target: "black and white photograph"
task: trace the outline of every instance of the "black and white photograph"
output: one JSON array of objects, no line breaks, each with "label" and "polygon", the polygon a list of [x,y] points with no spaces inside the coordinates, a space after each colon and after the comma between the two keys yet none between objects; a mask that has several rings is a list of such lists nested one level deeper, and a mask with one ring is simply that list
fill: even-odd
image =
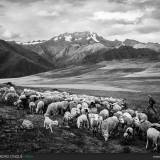
[{"label": "black and white photograph", "polygon": [[96,155],[101,154],[114,154],[124,154],[131,157],[132,154],[155,155],[150,158],[160,158],[160,123],[160,0],[0,0],[0,129],[0,159],[34,159],[36,155],[48,155],[52,154],[50,158],[53,159],[55,154],[92,154]]}]

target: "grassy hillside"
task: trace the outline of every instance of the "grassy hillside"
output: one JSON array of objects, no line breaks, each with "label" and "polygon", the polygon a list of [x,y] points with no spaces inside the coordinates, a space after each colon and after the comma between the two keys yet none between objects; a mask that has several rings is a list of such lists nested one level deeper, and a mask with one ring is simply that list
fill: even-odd
[{"label": "grassy hillside", "polygon": [[37,73],[46,71],[54,68],[54,65],[50,63],[46,60],[40,56],[38,54],[26,49],[21,46],[16,44],[8,43],[2,40],[0,40],[0,78],[18,77],[23,76],[29,75]]}]

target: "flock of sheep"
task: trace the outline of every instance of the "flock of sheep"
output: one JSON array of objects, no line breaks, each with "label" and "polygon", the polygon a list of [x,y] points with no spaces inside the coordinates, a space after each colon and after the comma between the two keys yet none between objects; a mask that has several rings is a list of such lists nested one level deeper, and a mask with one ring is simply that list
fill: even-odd
[{"label": "flock of sheep", "polygon": [[[52,133],[55,125],[56,126],[62,127],[57,120],[50,119],[56,115],[63,115],[63,125],[67,127],[75,126],[79,129],[80,128],[91,130],[93,132],[93,136],[100,134],[103,136],[105,141],[108,141],[109,137],[117,135],[121,136],[125,141],[129,142],[133,140],[135,136],[143,137],[146,141],[146,149],[148,149],[151,141],[153,149],[157,151],[158,147],[158,140],[160,137],[160,132],[158,129],[160,128],[160,124],[156,123],[152,123],[148,120],[148,116],[144,113],[134,110],[130,109],[126,107],[124,99],[119,99],[103,97],[99,97],[84,95],[70,94],[66,92],[52,91],[39,92],[34,90],[28,89],[24,89],[19,96],[14,87],[6,88],[8,87],[4,87],[0,89],[1,98],[7,103],[17,106],[17,109],[23,108],[24,109],[29,109],[31,114],[40,114],[44,115],[44,126],[47,130],[49,127]],[[32,125],[32,122],[26,120],[22,124]]]}]

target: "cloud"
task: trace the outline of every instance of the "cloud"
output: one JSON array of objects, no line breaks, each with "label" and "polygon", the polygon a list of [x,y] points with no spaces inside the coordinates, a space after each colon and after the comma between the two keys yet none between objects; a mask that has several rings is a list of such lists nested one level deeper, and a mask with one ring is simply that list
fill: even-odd
[{"label": "cloud", "polygon": [[52,16],[54,17],[55,16],[59,16],[59,12],[53,11],[42,10],[37,13],[38,16],[47,17],[51,17],[49,16],[53,17]]},{"label": "cloud", "polygon": [[1,39],[10,40],[16,39],[21,37],[21,35],[17,33],[11,32],[12,31],[5,29],[1,24],[0,26],[0,37]]},{"label": "cloud", "polygon": [[101,1],[93,0],[27,0],[0,0],[0,21],[3,28],[3,32],[0,26],[0,34],[1,38],[8,39],[15,39],[22,41],[26,41],[40,39],[47,39],[51,38],[56,35],[66,32],[84,31],[87,30],[93,31],[103,36],[107,39],[115,39],[119,38],[121,40],[125,38],[133,38],[137,40],[148,41],[151,39],[156,42],[160,42],[160,38],[157,33],[159,32],[160,20],[160,10],[159,12],[160,4],[160,0],[99,0]]},{"label": "cloud", "polygon": [[92,19],[95,20],[115,20],[119,21],[121,20],[128,21],[132,22],[130,21],[137,21],[135,20],[143,16],[143,13],[139,11],[136,11],[132,12],[134,11],[122,12],[113,12],[99,11],[100,12],[95,12],[93,15]]}]

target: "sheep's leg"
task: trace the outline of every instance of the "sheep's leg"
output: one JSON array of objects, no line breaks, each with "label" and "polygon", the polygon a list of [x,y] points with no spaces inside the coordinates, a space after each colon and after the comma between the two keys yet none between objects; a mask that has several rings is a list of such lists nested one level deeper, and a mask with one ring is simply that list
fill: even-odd
[{"label": "sheep's leg", "polygon": [[46,129],[49,129],[49,125],[46,125]]},{"label": "sheep's leg", "polygon": [[45,122],[44,123],[44,127],[46,127]]},{"label": "sheep's leg", "polygon": [[51,131],[51,133],[53,133],[52,126],[50,123],[49,127]]},{"label": "sheep's leg", "polygon": [[148,148],[148,139],[147,137],[146,148],[147,150]]},{"label": "sheep's leg", "polygon": [[154,151],[157,151],[157,148],[158,146],[156,141]]}]

